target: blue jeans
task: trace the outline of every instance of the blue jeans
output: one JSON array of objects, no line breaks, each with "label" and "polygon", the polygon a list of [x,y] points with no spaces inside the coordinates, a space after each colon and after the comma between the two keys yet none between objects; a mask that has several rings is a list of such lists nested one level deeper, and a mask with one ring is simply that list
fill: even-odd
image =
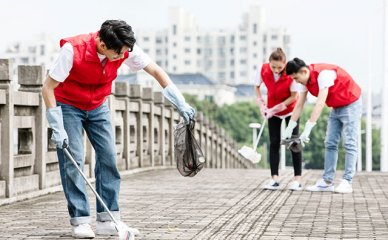
[{"label": "blue jeans", "polygon": [[[93,110],[89,111],[81,110],[70,105],[57,102],[57,106],[61,106],[63,115],[64,126],[69,138],[69,147],[74,158],[80,167],[84,169],[84,150],[83,131],[84,129],[95,151],[96,160],[95,169],[95,174],[96,180],[95,185],[96,189],[108,207],[117,218],[119,218],[119,208],[118,201],[120,185],[120,176],[116,164],[116,150],[109,108],[107,102]],[[86,188],[86,184],[72,163],[65,157],[62,149],[57,148],[62,185],[68,205],[68,210],[71,218],[70,221],[71,225],[77,225],[91,222],[90,210]],[[97,200],[97,221],[108,221],[111,220],[101,204]]]},{"label": "blue jeans", "polygon": [[342,135],[343,143],[345,151],[345,166],[343,178],[351,183],[355,173],[358,154],[358,141],[362,111],[362,103],[361,98],[347,106],[332,109],[329,117],[325,142],[325,158],[323,179],[330,182],[333,182],[335,175],[338,158],[338,146]]}]

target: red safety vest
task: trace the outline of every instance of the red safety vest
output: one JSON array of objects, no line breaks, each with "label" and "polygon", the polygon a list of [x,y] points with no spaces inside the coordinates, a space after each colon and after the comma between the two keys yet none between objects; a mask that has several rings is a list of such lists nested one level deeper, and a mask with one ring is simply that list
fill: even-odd
[{"label": "red safety vest", "polygon": [[326,101],[327,106],[335,108],[346,106],[354,102],[360,98],[361,94],[361,89],[348,73],[343,69],[338,66],[329,64],[312,64],[309,66],[310,74],[310,78],[306,86],[309,92],[314,96],[318,96],[319,91],[319,87],[317,79],[320,72],[324,70],[332,70],[336,71],[337,77],[334,82],[334,85],[330,87]]},{"label": "red safety vest", "polygon": [[[268,108],[270,108],[276,105],[281,103],[291,96],[290,86],[293,82],[293,79],[285,74],[285,72],[281,73],[280,77],[275,83],[274,75],[268,63],[262,65],[261,74],[262,81],[263,81],[267,88]],[[288,108],[276,114],[280,116],[285,115],[292,112],[296,104],[297,99],[286,107]]]},{"label": "red safety vest", "polygon": [[74,54],[73,65],[69,76],[55,88],[55,96],[57,101],[74,106],[75,107],[82,110],[92,110],[100,106],[111,93],[112,81],[116,79],[117,75],[117,71],[125,59],[129,57],[129,52],[124,53],[124,58],[116,61],[109,61],[108,59],[104,67],[98,57],[95,39],[98,35],[98,31],[94,33],[85,34],[59,40],[61,48],[65,43],[69,42],[73,47]]}]

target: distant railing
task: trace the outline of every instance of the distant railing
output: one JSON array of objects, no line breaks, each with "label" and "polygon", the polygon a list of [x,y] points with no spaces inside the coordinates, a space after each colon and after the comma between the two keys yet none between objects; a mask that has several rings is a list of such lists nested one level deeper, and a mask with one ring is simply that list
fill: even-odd
[{"label": "distant railing", "polygon": [[[1,146],[0,159],[0,198],[7,198],[60,185],[60,178],[59,169],[55,146],[48,140],[52,130],[48,127],[45,115],[46,110],[41,93],[41,89],[46,72],[43,66],[18,66],[18,82],[20,86],[17,91],[13,90],[11,61],[7,59],[0,59],[0,142]],[[137,168],[163,166],[175,166],[173,146],[173,127],[180,119],[179,115],[174,109],[170,103],[166,101],[160,92],[153,92],[151,88],[143,88],[139,85],[130,85],[126,82],[115,82],[115,91],[108,99],[111,110],[112,120],[114,124],[117,152],[117,164],[120,171],[124,171]],[[250,168],[256,167],[237,153],[237,145],[223,130],[204,117],[202,113],[198,113],[196,121],[195,134],[206,157],[206,167],[215,168]],[[85,137],[85,171],[88,177],[93,177],[95,164],[94,151],[89,142]]]}]

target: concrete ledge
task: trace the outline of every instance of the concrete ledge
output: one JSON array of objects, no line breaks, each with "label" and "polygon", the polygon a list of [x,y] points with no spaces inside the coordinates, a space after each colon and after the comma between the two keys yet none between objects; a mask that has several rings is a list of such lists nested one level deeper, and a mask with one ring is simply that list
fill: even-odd
[{"label": "concrete ledge", "polygon": [[[4,199],[0,199],[0,206],[11,204],[17,202],[26,200],[53,193],[57,192],[62,191],[62,186],[60,185],[58,186],[51,187],[44,189],[40,190],[19,195],[14,197]],[[139,173],[158,170],[171,169],[175,167],[176,166],[162,166],[160,167],[139,168],[126,171],[120,172],[120,175],[123,177]],[[4,183],[4,193],[5,191],[5,181],[0,181],[0,191],[1,191]],[[93,183],[96,179],[89,179],[89,181]],[[1,192],[0,192],[0,196],[1,196]]]},{"label": "concrete ledge", "polygon": [[6,185],[6,181],[0,181],[0,198],[4,198],[5,196]]},{"label": "concrete ledge", "polygon": [[14,192],[19,195],[28,192],[35,191],[39,190],[39,176],[38,174],[34,174],[34,175],[19,177],[14,178]]}]

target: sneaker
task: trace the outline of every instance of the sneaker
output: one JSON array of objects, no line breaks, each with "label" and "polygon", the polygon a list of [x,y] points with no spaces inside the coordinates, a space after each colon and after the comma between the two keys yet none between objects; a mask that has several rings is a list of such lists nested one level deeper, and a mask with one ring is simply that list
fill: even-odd
[{"label": "sneaker", "polygon": [[277,182],[272,179],[268,181],[267,184],[264,185],[263,188],[269,190],[276,190],[280,189],[280,185],[279,182]]},{"label": "sneaker", "polygon": [[95,237],[95,235],[90,225],[86,223],[87,224],[81,224],[76,226],[72,226],[72,235],[74,238],[85,239],[91,239]]},{"label": "sneaker", "polygon": [[348,183],[350,182],[344,179],[342,179],[339,185],[335,188],[334,192],[339,193],[352,193],[353,191],[353,189],[351,183]]},{"label": "sneaker", "polygon": [[[106,222],[97,221],[96,232],[97,235],[116,236],[118,236],[118,231],[117,231],[115,223],[112,221],[104,221]],[[118,221],[119,225],[120,228],[130,232],[133,234],[131,235],[138,235],[140,232],[135,228],[130,228],[126,226],[126,224],[121,221]]]},{"label": "sneaker", "polygon": [[302,187],[301,183],[297,182],[299,181],[293,180],[295,181],[292,181],[289,185],[288,189],[294,191],[298,191],[302,189]]},{"label": "sneaker", "polygon": [[334,185],[333,183],[327,184],[325,180],[321,179],[317,181],[315,185],[310,186],[306,187],[307,192],[308,191],[317,192],[323,191],[322,192],[328,191],[329,192],[333,192],[334,190]]}]

